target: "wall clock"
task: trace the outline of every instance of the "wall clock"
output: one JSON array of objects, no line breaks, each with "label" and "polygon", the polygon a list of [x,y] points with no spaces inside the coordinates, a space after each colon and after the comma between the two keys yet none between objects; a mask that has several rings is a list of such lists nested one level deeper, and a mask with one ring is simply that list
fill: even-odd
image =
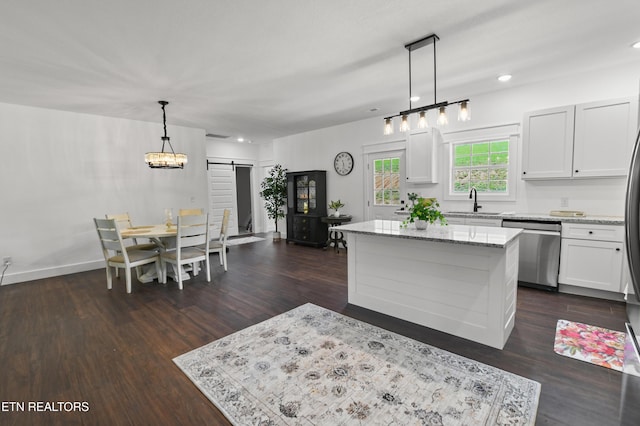
[{"label": "wall clock", "polygon": [[353,158],[351,154],[347,152],[341,152],[336,155],[334,162],[334,167],[336,171],[339,175],[344,176],[348,175],[353,169],[354,163]]}]

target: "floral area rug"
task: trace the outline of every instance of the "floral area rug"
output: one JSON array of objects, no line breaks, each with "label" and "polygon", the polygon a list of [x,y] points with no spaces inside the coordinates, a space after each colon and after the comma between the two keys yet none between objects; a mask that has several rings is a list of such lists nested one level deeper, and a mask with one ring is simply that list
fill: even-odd
[{"label": "floral area rug", "polygon": [[620,371],[623,367],[625,336],[625,332],[614,331],[603,328],[565,320],[558,320],[556,330],[554,349],[555,352],[561,355]]},{"label": "floral area rug", "polygon": [[259,237],[252,236],[248,237],[245,237],[229,239],[227,241],[227,245],[230,246],[238,245],[256,242],[260,241],[264,241],[266,239]]},{"label": "floral area rug", "polygon": [[541,387],[539,383],[413,340],[311,304],[305,304],[288,312],[215,341],[175,358],[174,362],[222,412],[235,425],[469,425],[534,425]]}]

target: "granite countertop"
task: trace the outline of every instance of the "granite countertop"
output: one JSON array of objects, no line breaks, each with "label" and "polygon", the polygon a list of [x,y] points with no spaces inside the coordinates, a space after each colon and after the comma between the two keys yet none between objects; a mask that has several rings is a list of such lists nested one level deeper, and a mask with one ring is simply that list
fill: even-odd
[{"label": "granite countertop", "polygon": [[565,223],[603,224],[616,225],[624,225],[624,216],[587,215],[583,217],[574,217],[552,216],[548,214],[540,213],[511,213],[489,214],[481,212],[476,213],[470,212],[444,212],[445,217],[473,217],[485,219],[507,219],[518,220],[559,221]]},{"label": "granite countertop", "polygon": [[409,224],[406,228],[401,227],[401,221],[395,220],[375,220],[371,221],[354,223],[331,228],[333,230],[361,234],[439,242],[480,246],[501,248],[505,247],[522,232],[522,229],[514,228],[489,227],[479,226],[455,225],[440,226],[439,224],[429,225],[428,230],[416,230],[413,224]]}]

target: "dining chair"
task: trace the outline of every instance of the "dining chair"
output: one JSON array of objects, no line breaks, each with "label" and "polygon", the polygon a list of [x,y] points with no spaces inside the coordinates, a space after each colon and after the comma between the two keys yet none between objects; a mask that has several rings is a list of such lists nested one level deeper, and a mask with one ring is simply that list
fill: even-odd
[{"label": "dining chair", "polygon": [[[123,229],[132,228],[133,226],[130,217],[129,213],[115,214],[108,214],[104,216],[108,219],[114,219],[119,230],[122,231]],[[137,238],[130,238],[133,244],[126,245],[127,250],[154,250],[158,249],[158,245],[154,243],[138,243]]]},{"label": "dining chair", "polygon": [[147,264],[155,263],[157,273],[160,278],[162,274],[160,258],[158,252],[149,250],[131,250],[126,248],[115,219],[103,219],[93,218],[101,244],[106,263],[107,288],[112,290],[112,282],[111,267],[115,267],[116,271],[120,268],[125,269],[126,283],[126,289],[127,293],[131,293],[131,269],[136,267],[136,277],[140,277],[140,267]]},{"label": "dining chair", "polygon": [[[198,262],[206,262],[207,281],[211,282],[210,265],[208,252],[209,248],[209,224],[208,215],[189,215],[187,216],[178,216],[177,222],[176,246],[175,250],[163,252],[161,255],[163,274],[162,272],[163,284],[167,281],[166,263],[174,264],[179,271],[182,265],[189,264],[194,264]],[[182,274],[177,272],[179,290],[183,290]],[[193,275],[197,274],[199,268],[193,268]]]},{"label": "dining chair", "polygon": [[179,209],[179,213],[178,214],[179,216],[198,215],[203,215],[204,213],[204,209],[202,208],[194,208],[190,209]]},{"label": "dining chair", "polygon": [[223,265],[225,271],[227,271],[227,248],[228,226],[230,215],[230,209],[225,209],[223,215],[222,223],[220,229],[220,238],[216,241],[211,241],[209,245],[209,253],[219,253],[219,258],[220,264]]}]

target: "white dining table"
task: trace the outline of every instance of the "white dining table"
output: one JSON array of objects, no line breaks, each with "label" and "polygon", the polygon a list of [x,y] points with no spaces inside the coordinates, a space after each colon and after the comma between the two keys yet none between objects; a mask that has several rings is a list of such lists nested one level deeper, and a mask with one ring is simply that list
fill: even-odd
[{"label": "white dining table", "polygon": [[[162,252],[175,247],[175,238],[177,234],[177,227],[174,225],[168,226],[165,224],[158,224],[154,225],[136,226],[120,230],[123,238],[147,238],[157,244]],[[158,279],[157,273],[155,268],[146,268],[144,273],[138,277],[139,282],[148,283]],[[191,276],[181,267],[182,280],[188,280]],[[177,270],[173,264],[173,275],[168,274],[177,282]]]},{"label": "white dining table", "polygon": [[[177,226],[174,224],[170,225],[162,224],[136,226],[123,229],[120,231],[123,238],[148,238],[158,245],[161,251],[169,250],[175,247],[175,238],[177,234]],[[157,279],[157,273],[155,268],[149,267],[138,279],[140,282],[147,283]],[[177,268],[172,263],[173,274],[167,275],[177,282]],[[182,280],[184,281],[190,278],[189,274],[181,267]],[[210,230],[215,228],[215,225],[210,225]]]}]

